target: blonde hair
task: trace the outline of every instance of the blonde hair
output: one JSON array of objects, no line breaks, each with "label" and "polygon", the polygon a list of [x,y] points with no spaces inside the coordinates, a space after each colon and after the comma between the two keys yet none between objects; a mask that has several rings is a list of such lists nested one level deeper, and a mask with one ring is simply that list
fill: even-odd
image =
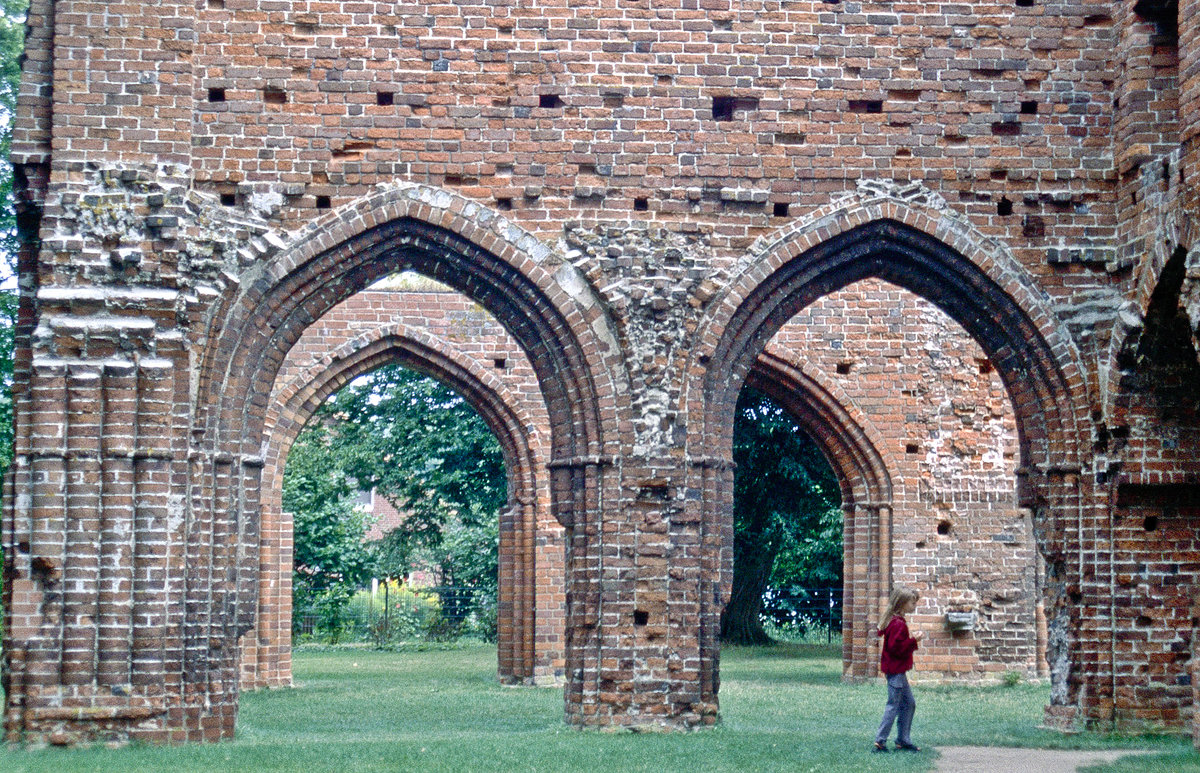
[{"label": "blonde hair", "polygon": [[915,589],[901,585],[893,588],[890,595],[886,609],[877,629],[882,632],[894,617],[898,616],[898,610],[910,602],[915,603],[919,598],[919,593]]}]

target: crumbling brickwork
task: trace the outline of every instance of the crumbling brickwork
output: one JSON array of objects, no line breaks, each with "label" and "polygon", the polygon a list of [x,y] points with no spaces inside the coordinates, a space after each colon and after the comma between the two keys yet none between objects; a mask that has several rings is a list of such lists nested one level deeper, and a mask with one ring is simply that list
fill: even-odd
[{"label": "crumbling brickwork", "polygon": [[[840,416],[856,416],[868,428],[889,486],[874,495],[890,502],[893,538],[885,561],[893,577],[921,589],[927,601],[916,621],[930,633],[918,668],[924,676],[988,679],[1010,670],[1036,677],[1045,646],[1036,629],[1038,579],[1027,513],[1015,509],[1015,434],[1011,406],[990,364],[961,328],[934,307],[901,290],[863,282],[828,296],[779,330],[756,368],[756,380],[792,409],[826,451],[846,489],[865,488],[856,469],[833,449],[833,437],[852,434],[847,420],[821,406],[815,392],[838,393]],[[524,418],[524,437],[506,440],[514,505],[528,500],[533,512],[548,513],[548,491],[525,492],[524,472],[545,456],[546,419],[533,370],[522,352],[495,319],[459,293],[402,279],[358,294],[336,306],[308,329],[289,353],[273,389],[274,416],[296,408],[295,392],[305,393],[307,410],[385,355],[401,361],[412,353],[397,347],[381,350],[378,343],[403,334],[441,356],[478,364],[477,382],[492,376],[502,383],[486,390],[482,383],[463,389],[466,395],[488,394]],[[500,673],[502,680],[547,683],[562,678],[563,599],[562,528],[545,514],[532,534],[523,535],[519,525],[503,518],[500,542]],[[259,629],[246,636],[241,650],[243,687],[290,684],[290,558],[278,545],[290,545],[289,523],[273,526],[272,509],[264,506]],[[846,609],[844,670],[848,677],[865,678],[877,675],[877,607]],[[290,439],[282,428],[301,424],[267,420],[273,435],[263,492],[264,502],[275,502],[279,461]],[[847,585],[866,588],[880,583],[880,564],[846,555]],[[947,625],[948,612],[970,613],[977,621],[958,631]],[[437,377],[451,378],[429,357],[406,360]],[[846,531],[860,530],[850,494],[846,503]],[[810,388],[788,380],[789,368],[806,375]],[[496,408],[483,406],[483,415],[496,416]],[[503,436],[504,423],[490,423]]]},{"label": "crumbling brickwork", "polygon": [[[731,407],[775,334],[814,302],[861,280],[879,279],[929,301],[970,334],[1008,392],[1017,433],[1015,509],[1027,513],[1042,562],[1053,723],[1177,727],[1188,721],[1196,563],[1186,533],[1200,481],[1200,419],[1188,380],[1197,368],[1196,140],[1200,108],[1198,3],[1031,0],[975,3],[671,2],[494,4],[469,0],[422,8],[349,3],[164,0],[140,4],[34,0],[14,148],[23,237],[16,384],[17,439],[4,516],[6,737],[25,742],[218,739],[234,731],[242,639],[258,622],[272,387],[290,349],[328,309],[398,269],[429,275],[471,298],[505,326],[537,375],[547,416],[549,512],[564,529],[566,717],[572,725],[696,727],[718,720],[717,619],[731,579]],[[864,451],[868,430],[857,421],[829,446],[858,470],[852,550],[877,557],[878,582],[847,590],[867,610],[896,578],[878,559],[928,526],[894,532],[894,506],[869,496],[885,487],[878,458]],[[811,401],[837,416],[839,402],[810,389]]]}]

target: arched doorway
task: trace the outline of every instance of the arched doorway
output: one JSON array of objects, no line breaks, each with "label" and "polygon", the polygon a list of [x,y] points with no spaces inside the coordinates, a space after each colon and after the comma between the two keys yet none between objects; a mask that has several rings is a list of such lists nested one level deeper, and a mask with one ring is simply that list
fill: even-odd
[{"label": "arched doorway", "polygon": [[[290,684],[291,578],[291,521],[280,505],[284,461],[295,437],[326,398],[356,378],[385,364],[397,363],[437,379],[459,393],[483,419],[500,442],[509,482],[507,506],[500,515],[499,645],[499,673],[502,680],[516,682],[535,680],[535,643],[542,642],[541,676],[561,657],[552,642],[561,641],[561,631],[538,631],[535,606],[537,564],[538,516],[546,488],[544,451],[540,435],[548,430],[543,413],[534,417],[501,379],[452,344],[427,332],[394,322],[371,329],[339,345],[335,351],[306,368],[290,367],[280,374],[290,378],[276,384],[272,406],[265,421],[271,437],[263,475],[261,573],[258,627],[243,645],[242,686],[274,686]],[[557,561],[558,594],[561,599],[561,553]],[[543,612],[551,612],[549,600],[543,600]],[[314,338],[329,332],[318,327]]]},{"label": "arched doorway", "polygon": [[[883,218],[875,211],[834,213],[819,221],[820,227],[805,222],[762,244],[742,276],[734,278],[725,297],[707,317],[704,329],[713,345],[692,353],[705,374],[689,384],[690,409],[704,421],[694,437],[705,448],[728,454],[731,426],[727,420],[738,392],[772,336],[798,312],[817,299],[869,276],[888,281],[934,303],[959,324],[978,342],[1003,381],[1015,408],[1019,449],[1018,488],[1020,505],[1032,509],[1038,544],[1047,562],[1051,625],[1067,631],[1069,617],[1080,614],[1083,601],[1067,576],[1076,571],[1067,557],[1078,553],[1066,534],[1067,527],[1077,523],[1092,494],[1089,482],[1081,476],[1080,428],[1087,422],[1076,354],[1068,338],[1057,330],[1043,298],[1012,262],[990,244],[972,243],[962,223],[942,222],[897,205]],[[1073,701],[1069,676],[1073,643],[1062,636],[1051,639],[1055,703]],[[717,522],[726,517],[731,477],[715,482],[717,493],[709,513]],[[879,604],[890,578],[883,575],[874,604]]]}]

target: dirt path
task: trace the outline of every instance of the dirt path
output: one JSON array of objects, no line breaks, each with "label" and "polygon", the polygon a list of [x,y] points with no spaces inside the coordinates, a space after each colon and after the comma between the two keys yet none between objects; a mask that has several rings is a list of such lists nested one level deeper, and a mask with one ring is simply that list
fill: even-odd
[{"label": "dirt path", "polygon": [[1146,753],[1135,750],[1072,751],[990,747],[940,747],[936,750],[941,754],[935,770],[940,773],[1074,773],[1081,766],[1113,761],[1125,755]]}]

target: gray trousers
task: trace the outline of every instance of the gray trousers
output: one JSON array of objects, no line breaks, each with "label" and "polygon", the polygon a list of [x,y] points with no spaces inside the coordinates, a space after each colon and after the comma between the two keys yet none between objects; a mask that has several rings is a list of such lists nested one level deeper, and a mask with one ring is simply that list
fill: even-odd
[{"label": "gray trousers", "polygon": [[915,701],[906,674],[887,675],[888,698],[881,724],[876,736],[876,743],[884,744],[891,732],[893,723],[897,724],[897,746],[911,745],[910,731],[915,708]]}]

